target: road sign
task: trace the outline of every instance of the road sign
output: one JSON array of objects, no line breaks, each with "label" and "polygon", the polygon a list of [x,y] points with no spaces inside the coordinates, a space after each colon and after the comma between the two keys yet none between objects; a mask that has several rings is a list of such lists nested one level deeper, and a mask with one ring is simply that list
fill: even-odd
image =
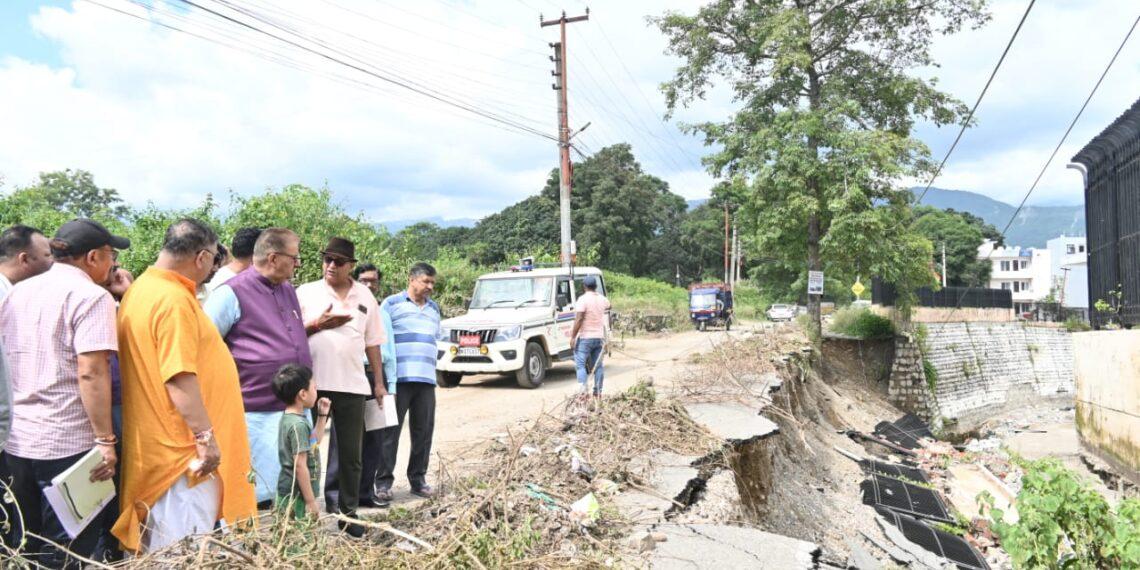
[{"label": "road sign", "polygon": [[865,292],[866,288],[858,280],[852,285],[851,290],[858,299],[861,295]]},{"label": "road sign", "polygon": [[822,295],[824,291],[824,273],[821,271],[809,271],[807,291],[809,295]]}]

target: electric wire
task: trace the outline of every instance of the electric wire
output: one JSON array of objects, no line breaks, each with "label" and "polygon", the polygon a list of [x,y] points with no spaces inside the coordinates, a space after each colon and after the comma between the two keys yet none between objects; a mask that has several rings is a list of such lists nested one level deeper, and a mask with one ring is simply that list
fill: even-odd
[{"label": "electric wire", "polygon": [[[1138,15],[1102,72],[1077,112],[1071,121],[1019,204],[1000,234],[1003,239],[1030,196],[1036,189],[1048,168],[1058,153],[1101,85],[1140,22],[1140,15]],[[955,305],[942,324],[948,323],[953,314],[960,308],[969,289],[966,288]],[[987,255],[985,259],[987,263],[997,249],[995,246]]]}]

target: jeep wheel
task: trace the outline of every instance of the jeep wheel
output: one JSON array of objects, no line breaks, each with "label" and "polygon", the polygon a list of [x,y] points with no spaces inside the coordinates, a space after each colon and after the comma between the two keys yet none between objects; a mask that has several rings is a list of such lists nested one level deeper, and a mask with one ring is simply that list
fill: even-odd
[{"label": "jeep wheel", "polygon": [[730,331],[731,329],[731,323],[732,319],[731,317],[727,317],[725,321],[725,328],[726,332]]},{"label": "jeep wheel", "polygon": [[516,372],[516,380],[519,386],[532,389],[540,387],[545,379],[546,369],[546,357],[540,344],[533,342],[529,342],[526,346],[524,353],[523,367]]},{"label": "jeep wheel", "polygon": [[458,372],[451,372],[437,371],[437,385],[441,388],[453,388],[458,386],[462,380],[463,374]]}]

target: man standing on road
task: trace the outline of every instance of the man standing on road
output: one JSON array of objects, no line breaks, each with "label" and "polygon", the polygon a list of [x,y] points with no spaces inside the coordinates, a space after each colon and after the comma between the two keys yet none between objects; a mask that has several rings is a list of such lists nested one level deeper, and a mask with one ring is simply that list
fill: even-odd
[{"label": "man standing on road", "polygon": [[262,229],[252,227],[245,227],[237,230],[231,243],[230,253],[232,260],[227,264],[218,269],[204,286],[206,298],[218,287],[230,279],[248,268],[252,263],[253,250]]},{"label": "man standing on road", "polygon": [[217,236],[212,229],[195,219],[182,219],[169,226],[157,261],[132,284],[124,297],[119,312],[121,355],[124,440],[122,510],[113,531],[125,549],[133,552],[158,550],[189,535],[211,531],[220,519],[232,524],[252,518],[256,513],[253,485],[249,482],[250,454],[237,369],[220,334],[197,302],[195,291],[214,269],[219,256]]},{"label": "man standing on road", "polygon": [[61,226],[50,244],[55,261],[50,270],[20,282],[0,304],[0,340],[9,358],[14,411],[12,429],[4,454],[8,471],[13,476],[11,491],[23,517],[11,536],[28,540],[26,550],[38,564],[56,569],[69,563],[67,554],[47,540],[86,558],[91,556],[103,531],[100,524],[91,524],[72,540],[42,494],[53,478],[71,467],[95,447],[103,459],[89,474],[94,482],[112,479],[118,461],[112,424],[109,357],[117,348],[114,299],[102,285],[109,281],[114,262],[114,250],[128,248],[130,241],[113,235],[100,224],[88,219],[75,219]]},{"label": "man standing on road", "polygon": [[391,316],[396,346],[397,376],[396,406],[399,425],[394,429],[382,429],[383,437],[382,467],[377,477],[376,490],[377,500],[384,502],[391,501],[398,446],[405,416],[409,416],[411,447],[407,475],[413,494],[424,497],[434,497],[435,491],[426,481],[434,430],[437,347],[436,343],[440,333],[441,313],[439,307],[431,298],[435,283],[436,269],[423,262],[413,265],[409,273],[408,288],[385,299],[381,307]]},{"label": "man standing on road", "polygon": [[[319,397],[331,401],[332,435],[330,440],[329,461],[335,456],[337,490],[335,502],[336,512],[354,517],[359,501],[362,461],[362,439],[365,433],[364,416],[366,398],[374,395],[381,403],[387,391],[382,375],[374,381],[365,372],[364,359],[368,361],[372,369],[382,371],[380,347],[385,340],[379,305],[369,289],[352,279],[356,260],[354,243],[346,239],[333,237],[321,252],[323,279],[299,286],[297,291],[313,363],[312,369]],[[341,527],[352,536],[362,536],[364,529],[356,524],[345,525],[341,520]],[[326,509],[333,512],[334,502],[326,482]],[[327,479],[334,477],[330,467]]]},{"label": "man standing on road", "polygon": [[236,364],[240,380],[259,505],[269,509],[275,496],[280,467],[278,453],[278,428],[285,405],[272,392],[272,378],[283,364],[296,364],[311,368],[312,361],[296,292],[290,281],[300,263],[300,239],[293,231],[283,228],[269,228],[262,231],[254,247],[252,266],[218,287],[210,296],[204,308],[228,346]]},{"label": "man standing on road", "polygon": [[15,225],[0,232],[0,301],[4,298],[15,284],[23,280],[46,272],[52,265],[53,261],[48,239],[37,229],[22,225]]},{"label": "man standing on road", "polygon": [[[390,503],[377,497],[376,491],[378,475],[384,462],[383,447],[384,433],[394,427],[365,431],[362,449],[362,472],[360,488],[360,506],[374,506],[387,507]],[[380,311],[386,341],[380,346],[384,380],[390,393],[396,394],[397,367],[396,362],[396,348],[391,317],[387,311]],[[354,275],[357,281],[367,287],[374,296],[380,291],[381,272],[374,264],[367,262],[357,265]],[[375,370],[366,362],[366,374],[374,378]]]},{"label": "man standing on road", "polygon": [[575,319],[571,333],[571,343],[573,347],[577,378],[581,392],[585,393],[588,388],[586,384],[590,369],[594,374],[594,382],[593,395],[600,398],[603,386],[604,372],[602,353],[606,336],[606,314],[610,307],[610,303],[607,298],[597,292],[597,277],[588,274],[582,281],[586,292],[577,299],[575,306]]}]

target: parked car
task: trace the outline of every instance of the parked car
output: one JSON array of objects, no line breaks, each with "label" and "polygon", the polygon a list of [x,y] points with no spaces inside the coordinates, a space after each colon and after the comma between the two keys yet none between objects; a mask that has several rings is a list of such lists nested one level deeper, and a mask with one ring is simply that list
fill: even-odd
[{"label": "parked car", "polygon": [[559,268],[540,268],[521,264],[515,270],[482,275],[478,278],[467,313],[441,322],[441,338],[438,342],[437,384],[445,388],[458,386],[466,374],[514,374],[518,385],[527,388],[536,388],[542,385],[548,369],[556,362],[574,360],[569,338],[574,318],[573,302],[584,292],[583,280],[588,274],[598,279],[598,293],[606,294],[602,271],[593,267]]},{"label": "parked car", "polygon": [[784,304],[772,304],[766,312],[767,318],[772,321],[789,321],[795,318],[797,311],[795,306]]}]

